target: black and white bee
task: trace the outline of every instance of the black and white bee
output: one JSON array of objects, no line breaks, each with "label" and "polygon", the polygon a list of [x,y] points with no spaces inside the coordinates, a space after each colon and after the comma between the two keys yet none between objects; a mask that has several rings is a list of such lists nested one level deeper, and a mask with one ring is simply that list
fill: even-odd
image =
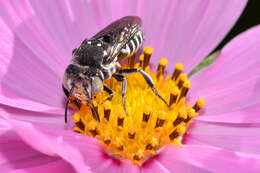
[{"label": "black and white bee", "polygon": [[127,115],[125,100],[126,84],[127,86],[125,75],[138,72],[143,76],[147,83],[155,94],[169,107],[166,101],[160,96],[159,92],[155,89],[153,81],[151,77],[141,69],[118,69],[116,68],[118,61],[125,59],[136,53],[144,40],[142,31],[140,30],[141,24],[141,19],[136,16],[126,16],[112,23],[98,33],[90,39],[85,39],[78,48],[73,50],[71,64],[66,69],[63,79],[63,90],[67,98],[65,109],[65,122],[67,122],[67,112],[69,103],[72,95],[79,101],[87,101],[90,103],[96,119],[100,122],[100,118],[96,109],[91,99],[104,89],[110,96],[109,99],[111,100],[113,96],[113,91],[103,83],[104,81],[113,77],[117,80],[122,82],[122,96],[123,106]]}]

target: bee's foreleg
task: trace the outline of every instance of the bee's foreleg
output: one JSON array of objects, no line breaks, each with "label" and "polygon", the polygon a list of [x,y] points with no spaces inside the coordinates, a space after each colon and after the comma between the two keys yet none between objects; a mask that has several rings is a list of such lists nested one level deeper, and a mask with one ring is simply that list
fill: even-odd
[{"label": "bee's foreleg", "polygon": [[126,78],[121,74],[113,74],[113,77],[117,80],[121,82],[122,82],[122,98],[124,110],[126,114],[127,116],[128,114],[126,110],[125,97],[127,83]]},{"label": "bee's foreleg", "polygon": [[116,71],[118,72],[117,73],[122,75],[126,74],[125,75],[134,73],[139,72],[143,77],[152,90],[156,95],[157,96],[166,104],[169,109],[169,105],[168,104],[163,97],[159,94],[158,90],[154,87],[154,83],[152,79],[147,73],[140,69],[120,69]]},{"label": "bee's foreleg", "polygon": [[96,121],[97,119],[99,123],[100,121],[100,117],[97,110],[92,101],[91,97],[90,97],[87,89],[85,88],[84,87],[84,92],[88,99],[88,101],[91,105],[93,113],[94,111],[94,115],[96,119]]},{"label": "bee's foreleg", "polygon": [[114,95],[112,90],[104,84],[104,90],[109,94],[109,98],[107,98],[111,101],[113,97],[113,95]]},{"label": "bee's foreleg", "polygon": [[65,112],[64,116],[65,120],[65,123],[67,123],[67,118],[68,106],[70,102],[71,97],[75,86],[73,85],[70,90],[69,93],[64,87],[63,85],[62,87],[64,92],[67,97],[66,103],[65,106]]}]

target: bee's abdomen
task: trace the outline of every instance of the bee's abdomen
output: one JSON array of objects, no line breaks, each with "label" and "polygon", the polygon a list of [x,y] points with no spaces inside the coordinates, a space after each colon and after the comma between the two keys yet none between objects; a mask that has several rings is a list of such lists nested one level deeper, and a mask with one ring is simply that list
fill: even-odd
[{"label": "bee's abdomen", "polygon": [[121,55],[122,54],[126,57],[133,55],[140,47],[143,41],[144,40],[142,31],[138,31],[133,38],[129,40],[129,42],[125,45],[121,51]]}]

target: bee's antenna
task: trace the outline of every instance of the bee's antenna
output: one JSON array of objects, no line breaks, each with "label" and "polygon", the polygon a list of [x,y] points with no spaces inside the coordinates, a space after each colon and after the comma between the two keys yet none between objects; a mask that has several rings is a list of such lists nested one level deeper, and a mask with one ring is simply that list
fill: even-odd
[{"label": "bee's antenna", "polygon": [[67,117],[68,107],[73,91],[75,86],[73,84],[70,90],[69,94],[67,98],[65,109],[65,123],[67,123]]},{"label": "bee's antenna", "polygon": [[92,101],[86,88],[85,89],[85,94],[87,95],[89,103],[90,103],[94,112],[95,116],[98,121],[99,122],[100,122],[100,118],[98,113]]}]

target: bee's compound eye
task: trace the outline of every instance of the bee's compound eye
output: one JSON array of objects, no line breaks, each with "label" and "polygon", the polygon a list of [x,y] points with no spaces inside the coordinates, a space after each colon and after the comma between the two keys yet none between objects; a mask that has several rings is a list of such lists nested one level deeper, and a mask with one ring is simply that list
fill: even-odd
[{"label": "bee's compound eye", "polygon": [[79,73],[79,67],[78,67],[75,65],[71,64],[67,67],[66,72],[66,73],[72,75],[70,74],[75,74]]},{"label": "bee's compound eye", "polygon": [[86,39],[82,41],[82,44],[87,44],[89,40],[87,39]]}]

